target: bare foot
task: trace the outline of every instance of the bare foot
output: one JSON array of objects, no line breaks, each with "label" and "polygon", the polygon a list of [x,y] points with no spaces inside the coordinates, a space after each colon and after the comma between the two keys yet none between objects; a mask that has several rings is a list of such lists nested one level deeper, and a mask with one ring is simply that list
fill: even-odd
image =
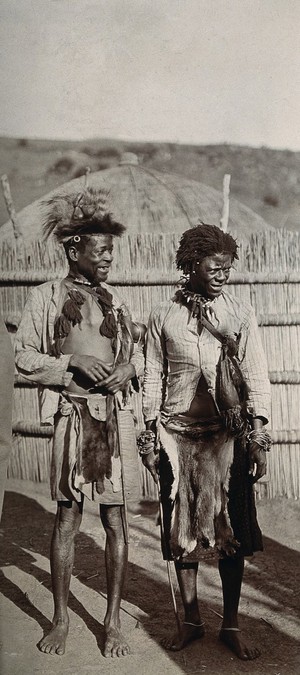
[{"label": "bare foot", "polygon": [[104,647],[104,657],[118,657],[125,656],[130,654],[130,649],[124,637],[119,629],[114,627],[106,628],[106,637]]},{"label": "bare foot", "polygon": [[56,623],[48,634],[42,638],[38,644],[38,648],[44,653],[62,655],[65,653],[65,645],[69,627],[67,621],[65,622],[60,621]]},{"label": "bare foot", "polygon": [[171,638],[164,638],[161,642],[162,646],[169,650],[174,651],[179,651],[185,647],[191,642],[195,640],[199,639],[203,636],[205,632],[204,627],[204,623],[200,623],[199,625],[195,625],[184,622],[181,626],[180,633],[178,633],[170,639]]},{"label": "bare foot", "polygon": [[240,631],[234,631],[223,629],[221,629],[219,635],[219,639],[237,655],[237,657],[243,660],[253,660],[260,656],[261,652],[258,648],[249,646],[241,639],[240,635]]}]

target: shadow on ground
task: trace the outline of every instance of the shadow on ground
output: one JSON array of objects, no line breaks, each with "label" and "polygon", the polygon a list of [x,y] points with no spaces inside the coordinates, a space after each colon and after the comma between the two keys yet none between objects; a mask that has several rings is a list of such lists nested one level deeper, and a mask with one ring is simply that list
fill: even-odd
[{"label": "shadow on ground", "polygon": [[[255,666],[234,660],[226,648],[215,641],[220,620],[221,592],[218,602],[210,598],[208,585],[203,594],[204,599],[201,605],[203,616],[207,626],[207,637],[202,643],[201,657],[206,656],[206,663],[211,662],[211,669],[199,670],[199,643],[195,643],[179,654],[167,653],[180,670],[185,673],[208,672],[212,675],[220,673],[218,664],[222,663],[222,672],[229,673],[249,672],[267,675],[274,672],[289,675],[297,671],[297,650],[299,643],[289,634],[288,625],[279,631],[272,619],[280,617],[284,621],[294,620],[299,611],[299,603],[300,553],[269,538],[265,538],[265,553],[255,556],[255,562],[246,567],[245,580],[248,589],[253,589],[256,595],[250,594],[250,606],[257,595],[258,612],[243,613],[242,627],[262,649],[265,657],[255,662]],[[54,515],[41,506],[35,499],[16,492],[7,492],[5,496],[5,506],[1,523],[3,533],[0,563],[5,573],[5,566],[13,566],[32,576],[47,589],[51,590],[50,574],[36,565],[36,553],[49,559],[49,550],[54,520]],[[148,616],[142,621],[144,631],[158,644],[166,628],[174,626],[174,617],[167,582],[154,579],[151,573],[151,549],[157,552],[159,548],[158,530],[155,526],[156,504],[144,502],[140,504],[139,513],[144,517],[133,525],[135,539],[144,547],[145,565],[129,563],[125,600],[139,608]],[[100,594],[106,594],[104,554],[99,535],[99,544],[82,530],[77,537],[74,573],[85,586]],[[2,593],[24,613],[39,624],[43,632],[48,631],[51,625],[48,618],[32,603],[24,592],[1,572],[0,584]],[[74,594],[70,593],[69,606],[82,620],[94,636],[101,651],[103,646],[103,625],[94,618]],[[217,564],[212,560],[205,563],[206,574]],[[269,610],[270,622],[262,617],[265,609]],[[277,670],[267,664],[279,666]],[[201,588],[199,583],[199,595],[201,599]],[[162,671],[155,667],[157,674]]]}]

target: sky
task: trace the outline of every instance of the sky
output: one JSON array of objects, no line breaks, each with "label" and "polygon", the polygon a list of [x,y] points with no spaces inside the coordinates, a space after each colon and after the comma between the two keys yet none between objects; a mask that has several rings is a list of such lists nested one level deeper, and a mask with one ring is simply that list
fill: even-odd
[{"label": "sky", "polygon": [[299,44],[300,22],[300,0],[0,0],[0,79],[1,89],[0,136],[70,139],[107,138],[203,144],[226,143],[300,150],[300,49]]}]

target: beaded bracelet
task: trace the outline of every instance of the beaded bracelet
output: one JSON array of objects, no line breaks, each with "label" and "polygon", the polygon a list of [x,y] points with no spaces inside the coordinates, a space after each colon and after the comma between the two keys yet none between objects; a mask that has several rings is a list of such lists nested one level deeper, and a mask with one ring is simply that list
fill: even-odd
[{"label": "beaded bracelet", "polygon": [[266,431],[262,429],[256,430],[254,429],[248,433],[247,438],[250,442],[254,442],[258,444],[264,451],[270,451],[272,443],[272,440],[270,434]]},{"label": "beaded bracelet", "polygon": [[139,435],[137,439],[137,445],[139,452],[140,458],[148,454],[149,454],[155,450],[155,442],[156,438],[154,432],[150,430],[145,430],[147,431],[142,431]]}]

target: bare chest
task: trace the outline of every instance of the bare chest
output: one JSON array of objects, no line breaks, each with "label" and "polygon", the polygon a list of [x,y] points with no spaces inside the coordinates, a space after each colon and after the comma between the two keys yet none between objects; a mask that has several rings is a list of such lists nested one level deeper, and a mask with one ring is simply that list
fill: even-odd
[{"label": "bare chest", "polygon": [[97,356],[102,360],[111,363],[113,360],[113,353],[110,339],[100,334],[100,327],[104,318],[103,312],[96,301],[91,295],[87,295],[86,299],[81,308],[82,320],[80,323],[71,328],[70,332],[64,342],[63,349],[63,353],[81,354]]}]

